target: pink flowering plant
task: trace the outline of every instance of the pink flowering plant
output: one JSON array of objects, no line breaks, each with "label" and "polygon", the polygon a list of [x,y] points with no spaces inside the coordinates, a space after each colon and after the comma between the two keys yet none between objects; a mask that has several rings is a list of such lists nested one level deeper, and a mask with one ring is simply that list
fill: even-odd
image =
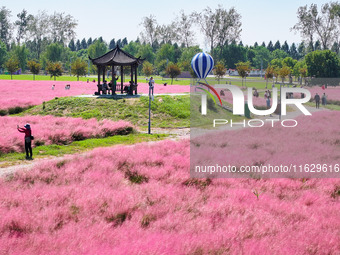
[{"label": "pink flowering plant", "polygon": [[339,212],[340,183],[338,179],[272,179],[268,180],[248,179],[191,179],[189,173],[189,140],[181,141],[164,141],[155,143],[97,149],[89,154],[69,157],[59,160],[51,160],[37,165],[29,171],[22,171],[8,176],[0,180],[0,249],[1,253],[24,254],[234,254],[337,254],[340,248],[340,239],[338,232],[340,227]]},{"label": "pink flowering plant", "polygon": [[14,117],[4,116],[0,118],[0,152],[4,153],[15,152],[19,152],[23,150],[23,134],[18,132],[16,128],[17,125],[23,126],[26,123],[31,124],[32,134],[35,138],[33,141],[33,145],[54,144],[68,144],[74,141],[82,140],[90,138],[97,138],[118,135],[123,135],[131,133],[134,127],[129,122],[123,121],[118,121],[116,122],[108,120],[97,121],[96,119],[85,120],[80,118],[57,117],[49,116],[36,116]]}]

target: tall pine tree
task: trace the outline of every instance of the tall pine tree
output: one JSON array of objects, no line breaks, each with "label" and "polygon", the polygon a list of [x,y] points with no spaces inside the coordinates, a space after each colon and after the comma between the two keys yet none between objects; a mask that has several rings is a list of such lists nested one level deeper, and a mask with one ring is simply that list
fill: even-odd
[{"label": "tall pine tree", "polygon": [[272,52],[273,50],[274,52],[274,47],[272,41],[270,41],[267,46],[267,49]]},{"label": "tall pine tree", "polygon": [[289,52],[291,57],[294,59],[299,59],[299,55],[297,49],[294,42],[293,44],[292,42],[292,44],[290,48],[290,52]]},{"label": "tall pine tree", "polygon": [[128,43],[126,36],[122,41],[121,46],[123,47],[127,45]]},{"label": "tall pine tree", "polygon": [[91,36],[87,41],[87,47],[89,47],[93,42]]},{"label": "tall pine tree", "polygon": [[280,50],[281,49],[281,45],[279,41],[279,39],[275,44],[274,46],[274,50],[279,49]]},{"label": "tall pine tree", "polygon": [[334,42],[332,47],[331,50],[337,54],[339,53],[339,44],[336,42]]},{"label": "tall pine tree", "polygon": [[79,38],[76,43],[76,49],[77,51],[81,50],[81,44]]},{"label": "tall pine tree", "polygon": [[289,53],[289,46],[287,42],[288,41],[285,41],[281,48],[281,49],[287,53],[288,55]]},{"label": "tall pine tree", "polygon": [[298,59],[300,59],[304,57],[306,53],[306,49],[304,43],[305,42],[301,42],[298,47]]},{"label": "tall pine tree", "polygon": [[76,47],[74,42],[74,38],[73,40],[72,38],[68,46],[69,47],[71,51],[76,51]]},{"label": "tall pine tree", "polygon": [[116,46],[115,38],[114,40],[113,38],[110,42],[109,47],[110,50],[115,48]]},{"label": "tall pine tree", "polygon": [[318,39],[315,43],[314,48],[314,50],[321,50],[321,44],[319,40]]},{"label": "tall pine tree", "polygon": [[81,42],[81,48],[83,49],[87,49],[88,47],[87,43],[84,37]]}]

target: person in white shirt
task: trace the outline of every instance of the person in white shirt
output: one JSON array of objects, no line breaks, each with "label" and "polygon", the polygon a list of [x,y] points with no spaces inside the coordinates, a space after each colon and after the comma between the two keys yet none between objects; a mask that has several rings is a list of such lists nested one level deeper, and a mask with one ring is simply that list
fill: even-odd
[{"label": "person in white shirt", "polygon": [[154,91],[154,86],[155,82],[152,76],[149,81],[149,85],[151,90],[151,95],[153,95]]}]

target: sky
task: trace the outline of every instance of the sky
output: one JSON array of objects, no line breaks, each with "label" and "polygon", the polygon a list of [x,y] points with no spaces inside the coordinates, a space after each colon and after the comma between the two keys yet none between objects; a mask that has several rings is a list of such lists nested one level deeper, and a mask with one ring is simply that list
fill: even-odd
[{"label": "sky", "polygon": [[[40,10],[45,10],[52,15],[54,11],[72,15],[79,22],[76,31],[77,39],[93,37],[92,39],[102,36],[105,41],[109,43],[111,39],[120,39],[127,37],[128,41],[132,40],[136,40],[143,28],[140,24],[143,17],[154,15],[159,25],[169,24],[176,19],[176,14],[177,16],[182,9],[187,15],[194,11],[200,12],[208,6],[214,10],[220,4],[227,9],[234,6],[241,15],[242,28],[241,39],[244,45],[252,45],[257,41],[259,45],[264,41],[267,45],[270,40],[274,43],[278,40],[282,43],[287,40],[288,44],[294,43],[299,43],[301,39],[300,35],[289,30],[297,21],[297,10],[299,6],[308,5],[314,3],[320,6],[328,1],[308,1],[287,0],[283,1],[258,0],[256,1],[244,0],[233,1],[227,0],[211,0],[207,1],[199,0],[173,0],[169,1],[153,0],[145,0],[141,1],[135,0],[102,0],[98,1],[88,0],[59,0],[55,1],[41,0],[1,0],[0,6],[4,6],[12,12],[12,21],[16,20],[16,15],[25,8],[29,13],[35,15]],[[205,48],[207,47],[203,36],[198,27],[194,26],[193,29],[196,35],[196,43]]]}]

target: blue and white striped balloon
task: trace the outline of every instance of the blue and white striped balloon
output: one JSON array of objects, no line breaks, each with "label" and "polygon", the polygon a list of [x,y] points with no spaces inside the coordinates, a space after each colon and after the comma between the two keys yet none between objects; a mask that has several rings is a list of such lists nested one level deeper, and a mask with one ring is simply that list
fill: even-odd
[{"label": "blue and white striped balloon", "polygon": [[196,73],[197,77],[201,79],[205,79],[212,69],[214,65],[214,61],[212,57],[208,54],[203,52],[196,54],[193,58],[191,62],[191,66],[195,73]]}]

